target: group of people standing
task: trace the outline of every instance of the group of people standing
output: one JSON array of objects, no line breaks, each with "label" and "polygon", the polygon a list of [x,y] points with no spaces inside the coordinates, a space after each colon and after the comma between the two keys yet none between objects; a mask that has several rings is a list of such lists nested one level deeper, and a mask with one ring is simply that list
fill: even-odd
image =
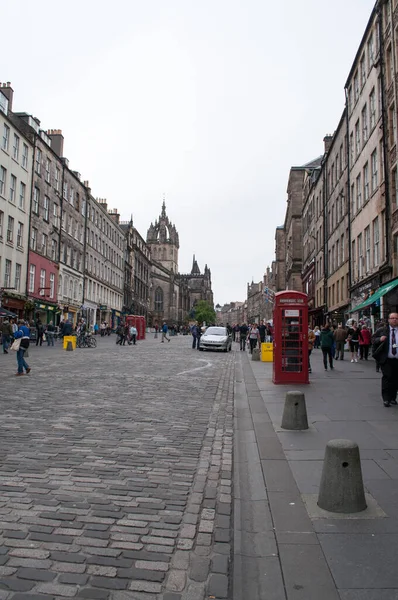
[{"label": "group of people standing", "polygon": [[[329,368],[333,371],[333,360],[344,360],[345,347],[347,342],[351,358],[351,363],[356,363],[360,360],[368,360],[369,356],[369,352],[372,342],[372,333],[366,322],[359,324],[354,320],[349,320],[346,328],[340,323],[336,325],[331,325],[327,322],[321,329],[317,326],[312,330],[310,329],[308,334],[309,356],[314,348],[321,348],[323,355],[323,362],[325,370]],[[380,369],[376,363],[376,370]],[[311,373],[311,367],[309,362],[309,369]]]},{"label": "group of people standing", "polygon": [[117,326],[116,333],[117,336],[116,341],[116,345],[124,346],[127,342],[128,345],[136,345],[137,337],[138,333],[137,328],[133,325],[129,326],[129,323],[122,323]]}]

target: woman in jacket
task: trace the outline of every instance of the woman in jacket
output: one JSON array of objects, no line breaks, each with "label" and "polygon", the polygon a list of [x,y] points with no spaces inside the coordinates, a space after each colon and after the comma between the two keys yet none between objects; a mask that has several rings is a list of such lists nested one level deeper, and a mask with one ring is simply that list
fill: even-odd
[{"label": "woman in jacket", "polygon": [[356,322],[354,320],[351,326],[348,331],[347,339],[349,343],[351,354],[351,363],[358,362],[358,358],[359,336],[359,330]]},{"label": "woman in jacket", "polygon": [[329,359],[329,365],[331,370],[333,370],[333,360],[332,349],[334,344],[334,340],[333,333],[330,329],[329,325],[327,323],[322,329],[320,333],[320,344],[323,355],[323,361],[325,370],[327,371],[327,359]]},{"label": "woman in jacket", "polygon": [[310,356],[314,347],[314,345],[316,338],[315,334],[313,330],[309,329],[308,334],[308,365],[309,373],[313,372],[312,371],[310,360]]},{"label": "woman in jacket", "polygon": [[368,360],[369,350],[371,343],[371,333],[367,326],[363,325],[359,333],[359,342],[360,360]]},{"label": "woman in jacket", "polygon": [[24,368],[27,375],[31,370],[24,358],[25,351],[29,348],[30,338],[30,332],[29,328],[25,325],[23,320],[18,321],[19,326],[17,331],[14,334],[15,341],[16,340],[20,339],[20,346],[17,352],[17,364],[18,368],[16,376],[20,376],[24,375]]}]

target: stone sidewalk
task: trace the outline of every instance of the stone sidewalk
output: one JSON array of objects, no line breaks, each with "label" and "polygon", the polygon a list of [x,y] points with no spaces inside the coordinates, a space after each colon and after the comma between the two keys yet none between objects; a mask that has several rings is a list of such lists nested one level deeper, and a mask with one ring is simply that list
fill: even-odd
[{"label": "stone sidewalk", "polygon": [[199,600],[228,597],[231,543],[234,354],[201,353],[191,349],[191,337],[177,336],[165,345],[151,337],[135,346],[117,347],[113,337],[98,339],[98,348],[63,352],[59,341],[54,348],[30,348],[28,361],[33,371],[27,376],[16,378],[16,358],[14,353],[0,355],[0,600],[46,600],[71,597],[104,600]]},{"label": "stone sidewalk", "polygon": [[[272,382],[272,365],[249,361],[247,353],[240,353],[236,371],[235,392],[234,493],[234,559],[233,598],[237,600],[398,600],[398,570],[396,566],[396,553],[398,549],[398,407],[383,408],[380,396],[380,375],[375,373],[375,364],[372,360],[351,364],[349,360],[335,362],[335,371],[324,372],[320,351],[313,351],[311,385],[304,386],[310,430],[300,432],[283,431],[280,427],[286,391],[298,386],[275,386]],[[313,514],[313,504],[317,497],[326,443],[333,438],[347,438],[356,441],[360,447],[365,490],[377,504],[380,516],[364,513],[344,518]]]}]

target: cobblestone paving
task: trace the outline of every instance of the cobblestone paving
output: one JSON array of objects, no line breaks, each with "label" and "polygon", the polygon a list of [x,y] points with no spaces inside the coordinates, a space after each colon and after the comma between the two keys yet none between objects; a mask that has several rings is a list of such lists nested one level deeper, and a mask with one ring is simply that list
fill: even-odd
[{"label": "cobblestone paving", "polygon": [[116,347],[114,337],[98,339],[98,348],[65,352],[59,346],[30,349],[31,374],[16,379],[16,356],[12,353],[0,356],[0,600],[39,599],[71,597],[104,600],[197,600],[228,597],[231,513],[234,354],[203,353],[190,349],[191,339],[180,335],[164,345],[152,337],[136,346]]}]

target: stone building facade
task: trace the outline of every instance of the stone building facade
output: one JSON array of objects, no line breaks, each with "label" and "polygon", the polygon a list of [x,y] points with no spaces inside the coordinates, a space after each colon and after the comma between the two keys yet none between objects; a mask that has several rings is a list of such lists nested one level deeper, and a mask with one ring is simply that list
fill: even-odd
[{"label": "stone building facade", "polygon": [[151,324],[161,323],[164,319],[170,324],[181,324],[185,322],[188,316],[194,309],[195,303],[199,300],[207,300],[213,307],[213,293],[211,287],[211,273],[206,264],[203,274],[201,273],[197,262],[194,257],[191,273],[185,275],[178,272],[179,237],[176,228],[167,216],[165,202],[163,202],[161,213],[159,217],[148,229],[146,243],[150,250],[152,267],[151,272],[149,302],[150,308]]},{"label": "stone building facade", "polygon": [[32,177],[33,151],[33,146],[30,140],[11,118],[13,91],[8,82],[0,87],[0,238],[0,306],[19,316],[23,316],[26,299],[27,275],[27,265],[29,249],[29,231],[30,193]]},{"label": "stone building facade", "polygon": [[133,218],[128,222],[122,222],[121,227],[124,232],[126,241],[125,275],[124,290],[124,312],[130,314],[143,315],[148,322],[150,298],[150,289],[151,259],[150,250],[144,239],[133,225]]}]

